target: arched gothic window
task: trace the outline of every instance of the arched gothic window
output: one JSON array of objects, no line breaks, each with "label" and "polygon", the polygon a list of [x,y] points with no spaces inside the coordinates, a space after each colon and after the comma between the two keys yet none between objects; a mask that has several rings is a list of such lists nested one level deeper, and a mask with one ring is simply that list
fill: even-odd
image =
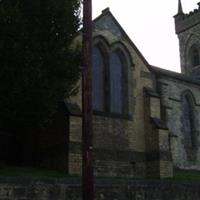
[{"label": "arched gothic window", "polygon": [[194,110],[193,112],[194,103],[192,99],[192,96],[188,93],[183,96],[182,103],[183,109],[183,113],[182,117],[183,121],[182,120],[183,126],[184,138],[184,142],[186,145],[187,146],[191,146],[189,147],[195,146],[194,126]]},{"label": "arched gothic window", "polygon": [[198,66],[200,64],[199,55],[199,51],[196,49],[193,50],[193,53],[192,57],[193,55],[192,59],[193,67],[196,66]]},{"label": "arched gothic window", "polygon": [[198,48],[195,46],[197,45],[193,46],[192,46],[190,50],[190,54],[191,66],[194,67],[200,65],[200,61],[199,52]]},{"label": "arched gothic window", "polygon": [[93,109],[96,110],[100,111],[104,111],[104,75],[105,63],[104,58],[102,52],[100,48],[96,46],[96,47],[93,48],[93,68],[92,72],[93,78],[92,77],[93,85]]},{"label": "arched gothic window", "polygon": [[111,112],[116,113],[123,113],[124,109],[124,103],[123,98],[128,98],[124,96],[125,85],[124,80],[125,82],[124,70],[125,66],[125,57],[124,57],[122,52],[118,51],[114,51],[111,55],[110,62],[110,108]]},{"label": "arched gothic window", "polygon": [[105,44],[104,40],[94,44],[93,50],[93,56],[92,79],[92,86],[93,92],[92,90],[93,102],[93,109],[96,114],[103,114],[103,113],[111,115],[115,117],[128,117],[128,71],[129,61],[128,57],[129,57],[128,53],[126,54],[124,49],[119,45],[114,45],[110,48],[108,44]]}]

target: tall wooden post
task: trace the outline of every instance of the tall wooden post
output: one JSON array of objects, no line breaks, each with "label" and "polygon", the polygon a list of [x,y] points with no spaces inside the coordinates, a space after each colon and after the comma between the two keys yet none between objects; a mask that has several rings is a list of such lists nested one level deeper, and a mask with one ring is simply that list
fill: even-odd
[{"label": "tall wooden post", "polygon": [[93,141],[92,120],[92,0],[83,0],[83,66],[82,89],[82,97],[83,115],[83,119],[82,142],[82,188],[83,200],[94,200],[94,191],[93,168],[93,144],[92,139]]}]

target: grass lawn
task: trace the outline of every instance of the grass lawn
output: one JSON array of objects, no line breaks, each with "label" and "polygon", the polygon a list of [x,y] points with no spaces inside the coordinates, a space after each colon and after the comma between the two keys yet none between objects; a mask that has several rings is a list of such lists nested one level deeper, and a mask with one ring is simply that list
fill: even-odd
[{"label": "grass lawn", "polygon": [[6,166],[1,166],[0,169],[0,176],[22,176],[39,177],[53,177],[62,178],[70,176],[67,173],[54,170],[39,169],[35,168],[24,167]]},{"label": "grass lawn", "polygon": [[174,171],[174,175],[173,180],[178,181],[190,181],[188,182],[195,181],[199,181],[200,183],[200,171],[191,170],[187,170],[175,169]]},{"label": "grass lawn", "polygon": [[[5,166],[0,166],[0,176],[7,176],[11,177],[18,176],[37,177],[45,177],[64,178],[71,177],[73,176],[69,176],[67,173],[59,171],[53,170],[42,169],[27,167],[6,166]],[[173,181],[190,182],[196,181],[200,182],[200,171],[188,170],[175,169],[174,172],[174,177],[170,179],[166,179],[169,180]],[[142,178],[138,178],[140,179],[134,179],[137,180],[146,180]],[[122,178],[121,178],[119,179],[124,179]],[[128,178],[129,180],[131,179],[129,178]]]}]

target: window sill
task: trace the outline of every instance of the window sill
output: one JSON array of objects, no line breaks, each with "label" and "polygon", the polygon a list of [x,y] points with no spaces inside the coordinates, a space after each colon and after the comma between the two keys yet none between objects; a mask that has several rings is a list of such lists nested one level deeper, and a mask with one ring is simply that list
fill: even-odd
[{"label": "window sill", "polygon": [[123,114],[115,113],[100,111],[95,111],[97,110],[93,111],[93,114],[99,116],[112,118],[119,119],[132,120],[132,116],[128,114]]}]

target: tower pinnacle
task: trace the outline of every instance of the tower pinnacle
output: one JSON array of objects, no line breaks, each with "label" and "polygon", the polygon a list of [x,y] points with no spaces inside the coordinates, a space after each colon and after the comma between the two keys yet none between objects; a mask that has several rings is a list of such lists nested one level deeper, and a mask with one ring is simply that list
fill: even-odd
[{"label": "tower pinnacle", "polygon": [[183,14],[183,12],[181,0],[178,0],[178,14]]}]

